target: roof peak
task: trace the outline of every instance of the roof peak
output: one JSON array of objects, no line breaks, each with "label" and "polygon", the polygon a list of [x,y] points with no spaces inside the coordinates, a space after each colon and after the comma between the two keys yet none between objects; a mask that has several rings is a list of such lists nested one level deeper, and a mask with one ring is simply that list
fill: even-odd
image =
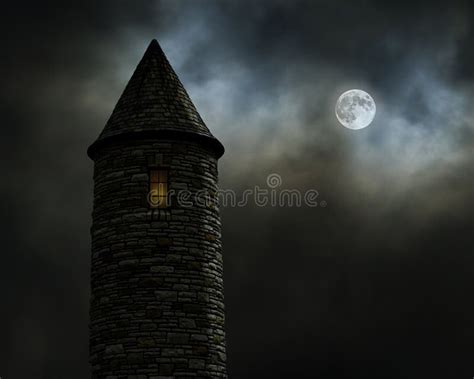
[{"label": "roof peak", "polygon": [[156,39],[152,39],[147,48],[142,58],[143,59],[146,55],[155,54],[163,55],[165,58],[166,60],[166,57],[160,45]]},{"label": "roof peak", "polygon": [[97,141],[119,135],[147,131],[145,132],[172,131],[198,134],[214,139],[195,107],[156,39],[152,39],[115,107],[111,115]]}]

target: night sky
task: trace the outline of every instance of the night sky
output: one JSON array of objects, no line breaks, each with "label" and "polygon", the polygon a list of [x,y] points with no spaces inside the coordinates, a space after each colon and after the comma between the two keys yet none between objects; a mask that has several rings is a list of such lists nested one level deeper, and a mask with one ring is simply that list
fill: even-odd
[{"label": "night sky", "polygon": [[[474,374],[474,190],[474,6],[468,2],[404,1],[257,1],[253,0],[109,1],[2,3],[0,28],[2,37],[0,103],[2,119],[0,140],[1,150],[2,245],[0,271],[0,378],[5,379],[82,379],[88,376],[88,314],[93,165],[85,151],[99,134],[151,39],[157,38],[210,130],[227,148],[219,166],[221,188],[239,191],[258,185],[265,188],[267,175],[277,172],[283,179],[282,189],[317,189],[327,207],[226,207],[222,209],[229,376],[234,379],[281,378],[420,379],[472,378]],[[336,121],[333,108],[340,93],[356,87],[370,92],[377,104],[377,115],[371,126],[358,132],[346,129]]]}]

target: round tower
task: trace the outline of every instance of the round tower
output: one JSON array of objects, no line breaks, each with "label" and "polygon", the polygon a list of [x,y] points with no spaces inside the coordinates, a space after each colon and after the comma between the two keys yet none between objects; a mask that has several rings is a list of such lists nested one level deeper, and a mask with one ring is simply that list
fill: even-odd
[{"label": "round tower", "polygon": [[217,161],[224,151],[222,144],[209,132],[156,40],[152,40],[100,136],[88,149],[88,155],[94,162],[94,201],[91,232],[92,244],[90,323],[90,360],[93,379],[210,378],[227,378],[224,324],[223,273],[220,218],[216,203],[202,201],[203,195],[215,196],[217,189]]}]

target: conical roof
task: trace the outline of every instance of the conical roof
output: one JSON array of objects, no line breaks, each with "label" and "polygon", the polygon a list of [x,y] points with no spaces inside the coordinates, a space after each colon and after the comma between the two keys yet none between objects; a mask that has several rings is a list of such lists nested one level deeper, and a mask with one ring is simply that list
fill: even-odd
[{"label": "conical roof", "polygon": [[107,139],[124,135],[129,136],[133,133],[152,133],[167,136],[171,135],[176,136],[181,132],[187,134],[196,134],[201,140],[210,138],[223,147],[213,136],[203,121],[175,72],[168,61],[158,42],[154,38],[149,45],[143,57],[134,72],[98,139],[89,149],[89,155]]}]

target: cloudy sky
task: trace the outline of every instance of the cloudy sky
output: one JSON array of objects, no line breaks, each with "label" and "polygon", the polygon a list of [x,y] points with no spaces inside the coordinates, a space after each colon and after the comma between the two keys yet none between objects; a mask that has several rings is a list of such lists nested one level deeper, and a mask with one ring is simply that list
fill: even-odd
[{"label": "cloudy sky", "polygon": [[[4,3],[0,23],[2,42],[0,101],[2,117],[0,141],[1,147],[2,243],[0,273],[0,378],[80,379],[88,376],[89,227],[92,202],[92,163],[85,154],[88,145],[97,137],[150,40],[157,38],[212,133],[226,146],[226,153],[220,161],[220,187],[240,191],[258,185],[264,187],[268,175],[275,172],[282,177],[282,189],[317,189],[327,207],[229,207],[222,209],[224,247],[229,374],[233,379],[274,378],[471,378],[474,374],[474,259],[473,255],[474,113],[474,8],[469,2],[453,1],[347,1],[221,0],[107,1]],[[334,104],[340,92],[359,87],[371,93],[377,104],[377,116],[371,127],[358,131],[345,130],[334,117]]]}]

